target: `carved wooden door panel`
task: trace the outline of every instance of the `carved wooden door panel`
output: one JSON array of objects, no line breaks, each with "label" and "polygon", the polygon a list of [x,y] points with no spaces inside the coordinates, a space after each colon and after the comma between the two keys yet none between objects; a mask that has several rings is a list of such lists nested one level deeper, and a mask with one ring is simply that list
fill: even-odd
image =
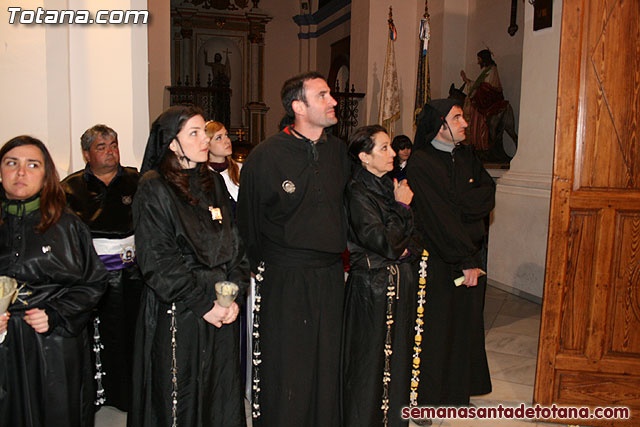
[{"label": "carved wooden door panel", "polygon": [[640,421],[640,65],[640,0],[565,0],[563,6],[553,180],[543,310],[534,399],[539,404],[606,406],[628,406],[635,415],[629,422],[579,421],[582,425],[638,425]]}]

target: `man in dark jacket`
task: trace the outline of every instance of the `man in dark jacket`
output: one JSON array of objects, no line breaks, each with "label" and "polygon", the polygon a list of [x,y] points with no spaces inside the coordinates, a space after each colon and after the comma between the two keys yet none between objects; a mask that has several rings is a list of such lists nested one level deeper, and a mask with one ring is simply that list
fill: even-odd
[{"label": "man in dark jacket", "polygon": [[494,207],[495,184],[474,153],[472,147],[464,144],[466,124],[461,106],[451,99],[439,99],[428,102],[419,117],[413,152],[407,166],[407,176],[414,195],[412,206],[416,215],[416,225],[429,252],[420,382],[418,390],[418,404],[431,406],[450,405],[469,405],[469,396],[490,393],[491,386],[484,344],[483,312],[486,277],[481,277],[486,264],[486,234],[485,219]]},{"label": "man in dark jacket", "polygon": [[335,426],[339,424],[339,371],[344,282],[341,254],[345,249],[347,228],[342,196],[351,170],[345,144],[324,129],[337,123],[334,108],[336,103],[324,78],[319,73],[311,72],[289,79],[282,88],[282,102],[288,116],[283,130],[259,144],[251,153],[242,169],[238,206],[238,226],[247,248],[252,270],[257,273],[256,305],[259,309],[258,331],[254,332],[254,364],[260,371],[253,378],[254,391],[262,389],[253,395],[254,426],[307,427]]},{"label": "man in dark jacket", "polygon": [[133,343],[135,325],[143,283],[136,262],[131,206],[140,176],[135,168],[121,166],[116,132],[107,126],[99,124],[85,131],[81,138],[81,147],[87,167],[66,177],[62,182],[69,206],[90,228],[95,249],[109,272],[109,286],[99,305],[93,328],[97,330],[101,346],[94,342],[97,388],[96,405],[106,404],[128,412],[131,395],[131,374]]}]

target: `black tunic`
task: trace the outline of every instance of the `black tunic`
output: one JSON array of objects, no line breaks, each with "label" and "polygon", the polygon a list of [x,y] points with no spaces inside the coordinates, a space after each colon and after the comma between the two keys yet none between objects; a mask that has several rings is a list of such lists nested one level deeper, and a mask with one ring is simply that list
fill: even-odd
[{"label": "black tunic", "polygon": [[486,277],[479,278],[477,287],[455,286],[453,281],[462,275],[462,269],[486,268],[486,229],[484,221],[494,207],[495,184],[469,146],[457,146],[452,153],[437,150],[428,142],[413,152],[407,166],[408,183],[414,192],[412,204],[416,218],[416,223],[428,253],[425,323],[418,401],[420,405],[468,405],[469,396],[490,393],[491,386],[484,344],[483,312]]},{"label": "black tunic", "polygon": [[[121,410],[128,411],[131,399],[131,369],[133,362],[133,345],[135,326],[143,283],[139,269],[134,259],[124,264],[124,268],[109,269],[109,286],[98,306],[97,314],[100,320],[99,329],[101,342],[104,347],[100,353],[104,374],[103,381],[105,404],[116,407]],[[138,185],[139,174],[135,168],[119,166],[117,174],[108,185],[95,176],[88,163],[85,169],[71,174],[61,182],[66,195],[68,206],[90,227],[93,238],[121,239],[133,235],[132,201]]]},{"label": "black tunic", "polygon": [[[91,309],[98,303],[106,287],[107,272],[93,249],[89,230],[75,215],[65,212],[56,224],[43,233],[35,233],[33,227],[40,223],[40,211],[36,210],[24,216],[3,213],[4,222],[0,228],[0,275],[14,277],[20,284],[26,284],[20,294],[26,305],[17,300],[9,309],[11,316],[5,341],[0,346],[0,425],[16,427],[27,426],[31,427],[56,425],[73,426],[93,426],[94,391],[87,326]],[[43,334],[36,333],[23,319],[24,312],[32,308],[45,309],[49,319],[49,331]]]},{"label": "black tunic", "polygon": [[[222,178],[211,171],[216,187],[207,193],[200,189],[199,179],[191,170],[190,187],[193,195],[199,199],[197,206],[192,206],[179,196],[156,171],[149,171],[142,177],[134,202],[134,218],[139,265],[147,285],[143,291],[134,352],[133,402],[127,425],[138,427],[159,427],[172,425],[172,372],[171,315],[167,313],[175,302],[177,314],[176,350],[178,391],[177,404],[177,424],[182,427],[210,426],[233,427],[245,425],[244,403],[239,364],[238,321],[218,328],[206,322],[202,316],[211,309],[216,298],[214,285],[217,281],[229,280],[238,284],[243,293],[248,284],[248,263],[234,223],[226,190]],[[219,208],[222,215],[221,223],[213,220],[210,208]]]},{"label": "black tunic", "polygon": [[260,393],[261,417],[253,423],[257,426],[295,426],[320,427],[339,425],[339,368],[344,286],[343,268],[340,255],[345,249],[347,228],[343,202],[343,194],[350,170],[345,143],[326,133],[316,144],[291,136],[290,127],[262,142],[252,151],[242,170],[238,206],[238,224],[247,247],[252,267],[264,260],[266,269],[261,287],[260,342],[262,354]]},{"label": "black tunic", "polygon": [[384,346],[387,333],[387,288],[391,279],[396,288],[392,306],[393,320],[391,327],[392,350],[390,370],[388,426],[408,425],[400,416],[400,408],[409,404],[409,381],[411,373],[411,357],[417,283],[417,266],[412,262],[416,256],[401,257],[406,248],[415,256],[421,252],[414,229],[413,216],[411,210],[395,201],[391,177],[378,178],[359,166],[346,189],[346,203],[350,226],[348,244],[351,262],[345,305],[343,375],[343,425],[351,427],[370,427],[383,425],[383,412],[381,408],[383,392],[383,374],[385,363]]},{"label": "black tunic", "polygon": [[119,167],[118,172],[108,186],[91,172],[90,166],[88,163],[84,170],[78,171],[66,177],[61,183],[65,192],[68,205],[89,227],[94,238],[103,238],[118,239],[127,237],[133,234],[132,201],[135,194],[140,176],[136,169],[131,167]]}]

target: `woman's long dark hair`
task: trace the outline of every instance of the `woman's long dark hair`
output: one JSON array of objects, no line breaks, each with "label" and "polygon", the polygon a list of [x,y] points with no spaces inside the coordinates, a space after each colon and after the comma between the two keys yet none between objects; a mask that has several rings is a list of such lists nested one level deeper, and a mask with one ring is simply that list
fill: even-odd
[{"label": "woman's long dark hair", "polygon": [[[17,147],[28,145],[32,145],[36,147],[42,152],[44,160],[45,173],[43,181],[43,186],[40,192],[40,203],[41,221],[35,228],[37,231],[42,233],[59,220],[66,206],[66,199],[65,194],[62,188],[56,168],[52,158],[45,145],[39,140],[30,136],[22,135],[13,138],[6,143],[0,150],[0,163],[9,151]],[[2,223],[2,217],[0,214],[0,226]]]},{"label": "woman's long dark hair", "polygon": [[401,150],[408,148],[412,149],[413,148],[411,140],[408,136],[404,135],[398,135],[394,137],[394,138],[391,144],[392,148],[396,154],[394,158],[394,168],[396,168],[400,165],[400,160],[398,152]]},{"label": "woman's long dark hair", "polygon": [[[194,206],[198,204],[199,199],[192,194],[189,181],[190,177],[188,173],[184,172],[176,155],[172,150],[167,149],[161,161],[158,171],[175,190],[176,192],[190,204]],[[215,184],[211,173],[208,167],[208,160],[196,166],[196,172],[199,178],[203,191],[207,192],[214,188]],[[190,107],[183,110],[178,122],[178,132],[180,132],[188,120],[193,117],[199,115],[203,116],[202,110],[197,107]]]}]

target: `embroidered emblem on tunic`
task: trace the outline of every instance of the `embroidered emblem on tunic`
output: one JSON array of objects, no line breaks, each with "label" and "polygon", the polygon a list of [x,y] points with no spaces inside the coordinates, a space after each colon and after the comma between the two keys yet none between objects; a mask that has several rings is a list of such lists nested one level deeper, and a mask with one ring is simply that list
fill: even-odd
[{"label": "embroidered emblem on tunic", "polygon": [[223,218],[222,216],[221,209],[219,208],[214,208],[213,206],[209,206],[209,212],[210,210],[212,220],[216,221],[221,222]]},{"label": "embroidered emblem on tunic", "polygon": [[135,247],[133,246],[127,246],[125,247],[124,247],[119,255],[123,263],[129,263],[134,262],[135,256]]},{"label": "embroidered emblem on tunic", "polygon": [[286,180],[282,182],[282,187],[285,192],[291,194],[295,192],[296,190],[295,184],[291,181],[290,180]]},{"label": "embroidered emblem on tunic", "polygon": [[122,196],[122,203],[125,205],[131,205],[132,201],[132,197],[130,196]]},{"label": "embroidered emblem on tunic", "polygon": [[42,253],[45,254],[51,251],[51,246],[47,245],[46,246],[42,246]]}]

